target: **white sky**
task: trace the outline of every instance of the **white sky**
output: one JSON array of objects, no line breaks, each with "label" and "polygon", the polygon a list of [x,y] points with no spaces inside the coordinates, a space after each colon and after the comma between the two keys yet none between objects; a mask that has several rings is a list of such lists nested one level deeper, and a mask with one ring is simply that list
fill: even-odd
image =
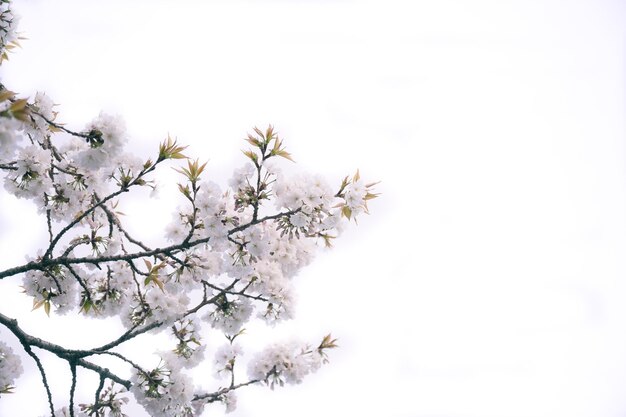
[{"label": "white sky", "polygon": [[[408,417],[616,417],[626,415],[626,160],[625,122],[626,4],[616,0],[335,1],[331,0],[129,1],[20,0],[17,6],[28,41],[0,70],[6,86],[27,96],[44,89],[60,105],[61,120],[79,130],[102,110],[124,115],[139,155],[151,156],[168,132],[192,147],[189,153],[209,161],[208,174],[222,184],[241,160],[242,138],[251,127],[275,124],[302,170],[324,173],[334,183],[359,168],[364,177],[381,181],[382,197],[372,203],[372,214],[347,232],[334,251],[324,253],[300,277],[298,319],[277,332],[313,340],[331,330],[342,344],[329,365],[300,386],[279,391],[253,389],[242,391],[236,416],[346,415]],[[0,266],[12,266],[43,244],[25,233],[13,213],[29,213],[29,207],[0,195]],[[0,415],[39,415],[47,410],[37,374],[20,379],[17,394],[0,399]],[[155,236],[168,217],[150,202],[125,205],[133,227]],[[23,325],[42,335],[61,337],[30,312],[25,298]],[[5,299],[20,299],[4,287],[0,309],[6,315],[16,308]]]}]

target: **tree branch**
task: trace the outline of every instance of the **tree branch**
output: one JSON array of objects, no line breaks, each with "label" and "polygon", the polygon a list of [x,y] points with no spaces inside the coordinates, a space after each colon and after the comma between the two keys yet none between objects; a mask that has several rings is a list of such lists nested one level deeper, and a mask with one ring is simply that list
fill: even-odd
[{"label": "tree branch", "polygon": [[20,341],[25,350],[28,355],[32,357],[35,362],[40,373],[42,378],[42,382],[46,391],[48,402],[50,409],[52,417],[55,417],[54,405],[53,405],[51,392],[43,366],[40,360],[34,353],[29,345],[17,335],[16,335]]},{"label": "tree branch", "polygon": [[76,361],[74,360],[70,360],[69,362],[71,374],[71,378],[70,399],[69,403],[70,413],[70,417],[74,417],[74,400],[76,385],[76,378],[77,380],[76,371]]},{"label": "tree branch", "polygon": [[[85,360],[82,358],[98,353],[91,351],[75,350],[63,348],[63,347],[30,335],[23,331],[18,325],[17,320],[8,317],[0,312],[0,323],[9,329],[20,341],[27,351],[33,346],[48,351],[69,362],[74,361],[76,365],[96,372],[102,376],[108,378],[129,389],[131,385],[130,381],[122,379],[108,370]],[[43,373],[43,368],[40,369]]]},{"label": "tree branch", "polygon": [[[171,245],[164,248],[158,248],[130,254],[93,257],[89,257],[71,258],[66,255],[56,258],[42,259],[39,261],[32,261],[26,264],[8,269],[0,272],[0,279],[31,270],[43,270],[50,266],[59,265],[82,264],[97,264],[118,261],[127,261],[140,258],[154,256],[165,253],[170,252],[174,253],[178,251],[191,248],[210,241],[211,237],[205,237],[182,244]],[[267,216],[257,220],[235,227],[227,232],[228,236],[257,224],[270,220],[277,219],[284,216],[288,216],[299,212],[301,208],[296,209]]]},{"label": "tree branch", "polygon": [[201,394],[197,394],[192,398],[192,402],[197,401],[206,400],[207,403],[211,403],[219,400],[221,395],[222,395],[240,388],[260,382],[263,380],[257,379],[253,379],[255,380],[250,380],[244,383],[241,383],[236,385],[232,385],[226,388],[224,388],[213,393]]}]

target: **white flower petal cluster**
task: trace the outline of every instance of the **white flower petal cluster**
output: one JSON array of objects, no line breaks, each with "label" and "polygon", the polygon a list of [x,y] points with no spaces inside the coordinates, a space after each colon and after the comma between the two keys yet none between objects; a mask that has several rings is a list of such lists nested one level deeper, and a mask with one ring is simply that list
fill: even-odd
[{"label": "white flower petal cluster", "polygon": [[214,375],[218,378],[230,378],[230,373],[233,371],[234,365],[238,357],[243,354],[243,350],[239,344],[235,343],[228,343],[219,347],[216,352],[214,358],[214,369],[215,371]]},{"label": "white flower petal cluster", "polygon": [[225,413],[229,413],[235,410],[237,406],[237,396],[235,391],[229,391],[221,396],[221,399],[222,403],[226,406]]},{"label": "white flower petal cluster", "polygon": [[270,323],[275,323],[276,320],[283,319],[288,319],[292,317],[294,306],[295,308],[295,297],[293,293],[293,284],[283,274],[279,263],[271,261],[261,261],[254,264],[253,272],[250,278],[251,286],[254,290],[268,298],[270,303],[265,311],[260,312],[259,315]]},{"label": "white flower petal cluster", "polygon": [[245,323],[249,320],[253,310],[251,302],[246,298],[234,296],[232,297],[225,296],[217,304],[217,305],[205,318],[213,328],[221,330],[228,335],[233,335],[237,334]]},{"label": "white flower petal cluster", "polygon": [[129,305],[132,300],[132,294],[127,290],[135,285],[130,269],[127,264],[119,263],[114,264],[105,271],[97,271],[90,275],[87,280],[90,284],[90,293],[92,305],[89,309],[83,308],[83,311],[90,316],[101,319],[118,315],[124,311],[130,309]]},{"label": "white flower petal cluster", "polygon": [[16,163],[17,169],[9,173],[5,178],[4,186],[6,190],[17,197],[34,199],[43,197],[45,193],[49,192],[52,186],[52,182],[48,174],[51,157],[50,152],[35,145],[31,145],[19,151]]},{"label": "white flower petal cluster", "polygon": [[246,249],[248,254],[254,259],[262,259],[267,257],[270,253],[271,245],[270,237],[268,227],[263,225],[256,225],[245,230],[240,236],[246,242]]},{"label": "white flower petal cluster", "polygon": [[160,322],[166,324],[171,324],[180,318],[181,312],[186,311],[190,300],[187,294],[184,293],[174,294],[152,287],[145,296],[145,301],[150,308],[151,315],[150,318],[150,322]]},{"label": "white flower petal cluster", "polygon": [[307,346],[293,340],[292,342],[283,344],[272,344],[254,356],[249,363],[248,370],[248,374],[251,379],[265,381],[275,384],[283,385],[285,383],[300,383],[306,375],[317,370],[321,366],[322,358],[317,350],[311,351]]},{"label": "white flower petal cluster", "polygon": [[15,15],[10,7],[10,2],[0,2],[0,54],[5,52],[6,46],[14,42],[18,39],[17,28],[19,21],[19,16]]},{"label": "white flower petal cluster", "polygon": [[177,370],[160,367],[146,374],[140,371],[136,371],[131,378],[132,385],[131,392],[139,404],[143,406],[152,417],[187,417],[191,415],[193,409],[191,402],[193,396],[194,388],[192,379],[187,375]]},{"label": "white flower petal cluster", "polygon": [[318,247],[313,239],[287,239],[281,238],[281,232],[273,228],[269,228],[265,231],[272,236],[267,237],[271,243],[270,248],[270,256],[267,258],[280,266],[283,277],[290,278],[294,277],[300,269],[309,264],[313,260]]},{"label": "white flower petal cluster", "polygon": [[53,109],[54,104],[51,98],[42,92],[37,92],[33,101],[32,106],[33,111],[37,112],[38,114],[30,119],[31,123],[25,124],[25,131],[31,139],[40,143],[43,143],[49,130],[49,126],[47,121],[52,121],[57,117]]},{"label": "white flower petal cluster", "polygon": [[121,117],[101,113],[97,118],[87,125],[85,131],[93,138],[88,140],[84,147],[73,156],[73,162],[80,168],[86,171],[97,170],[106,166],[110,166],[116,161],[115,159],[121,152],[125,143],[127,142],[125,124]]},{"label": "white flower petal cluster", "polygon": [[199,365],[203,361],[205,357],[206,345],[201,345],[190,351],[189,356],[182,355],[174,351],[161,352],[159,353],[165,364],[170,369],[191,369]]},{"label": "white flower petal cluster", "polygon": [[78,284],[75,280],[68,276],[68,272],[62,268],[52,268],[46,271],[32,270],[24,273],[23,284],[24,293],[33,297],[33,301],[36,308],[43,306],[48,303],[55,307],[55,312],[59,314],[63,314],[74,309],[77,305],[78,293]]},{"label": "white flower petal cluster", "polygon": [[286,208],[293,209],[302,208],[303,213],[309,213],[315,209],[324,208],[329,208],[333,200],[333,191],[323,177],[316,175],[301,174],[293,177],[287,177],[279,176],[274,187],[274,191],[276,195],[275,204],[277,208]]},{"label": "white flower petal cluster", "polygon": [[22,122],[14,118],[0,117],[0,163],[4,163],[12,161],[19,148],[18,146],[24,139],[22,130],[24,126]]},{"label": "white flower petal cluster", "polygon": [[233,175],[229,181],[228,185],[235,191],[242,189],[248,186],[254,175],[255,171],[254,167],[251,163],[247,163],[234,171]]},{"label": "white flower petal cluster", "polygon": [[363,211],[363,203],[367,190],[366,186],[363,180],[359,179],[360,180],[353,181],[346,187],[345,192],[345,199],[346,203],[351,210],[353,214],[357,214]]},{"label": "white flower petal cluster", "polygon": [[213,250],[209,245],[201,247],[196,247],[184,252],[184,256],[181,256],[185,263],[185,267],[179,267],[176,272],[172,277],[165,285],[167,291],[174,293],[191,291],[202,287],[202,280],[214,280],[222,274],[224,261],[221,252]]},{"label": "white flower petal cluster", "polygon": [[0,392],[15,385],[15,381],[23,372],[23,370],[20,359],[6,343],[0,341]]}]

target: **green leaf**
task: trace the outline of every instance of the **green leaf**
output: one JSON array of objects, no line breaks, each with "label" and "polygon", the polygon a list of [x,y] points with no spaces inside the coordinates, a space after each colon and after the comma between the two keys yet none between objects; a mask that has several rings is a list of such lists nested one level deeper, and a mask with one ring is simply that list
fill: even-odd
[{"label": "green leaf", "polygon": [[269,125],[265,133],[265,143],[268,144],[269,144],[270,141],[275,138],[274,129],[272,125]]},{"label": "green leaf", "polygon": [[199,166],[199,162],[197,159],[194,161],[188,160],[188,168],[179,168],[181,169],[173,168],[178,172],[184,174],[192,183],[196,183],[206,166],[207,162]]},{"label": "green leaf", "polygon": [[4,90],[0,92],[0,102],[2,102],[8,99],[14,98],[13,97],[17,94],[9,90]]},{"label": "green leaf", "polygon": [[0,389],[0,394],[13,394],[14,392],[15,387],[11,386],[12,385],[8,385]]},{"label": "green leaf", "polygon": [[295,162],[291,155],[291,154],[284,150],[278,150],[275,154],[289,160],[293,162]]},{"label": "green leaf", "polygon": [[252,145],[260,148],[262,143],[251,135],[249,133],[247,137],[245,140],[249,142]]},{"label": "green leaf", "polygon": [[253,129],[258,136],[265,139],[263,132],[259,129],[259,128],[255,127]]},{"label": "green leaf", "polygon": [[153,282],[160,288],[163,293],[164,291],[164,284],[160,281],[156,275],[152,276],[152,282]]},{"label": "green leaf", "polygon": [[186,146],[179,146],[176,139],[173,140],[169,134],[167,138],[159,147],[159,153],[157,163],[165,159],[183,159],[188,158],[181,152],[188,147]]},{"label": "green leaf", "polygon": [[33,307],[31,311],[33,311],[39,309],[45,302],[45,300],[33,300]]},{"label": "green leaf", "polygon": [[345,216],[349,221],[351,218],[352,212],[350,208],[346,205],[345,204],[342,208],[341,212],[343,216]]},{"label": "green leaf", "polygon": [[257,165],[258,163],[258,158],[257,154],[250,150],[244,151],[242,150],[243,153]]},{"label": "green leaf", "polygon": [[351,182],[348,176],[346,176],[342,181],[340,188],[336,195],[336,196],[341,197],[344,190],[350,183]]},{"label": "green leaf", "polygon": [[329,349],[336,348],[338,347],[337,343],[336,345],[337,339],[332,339],[332,338],[331,334],[329,334],[324,337],[322,341],[318,347],[318,349]]},{"label": "green leaf", "polygon": [[177,184],[180,192],[185,196],[189,198],[190,196],[190,190],[188,186],[187,185],[183,186],[182,184]]},{"label": "green leaf", "polygon": [[334,239],[337,237],[328,234],[322,233],[319,234],[319,235],[324,241],[325,247],[330,248],[333,246],[332,243],[332,239]]},{"label": "green leaf", "polygon": [[92,306],[92,304],[90,300],[88,299],[86,299],[81,307],[80,311],[81,311],[86,314],[87,313],[88,313]]}]

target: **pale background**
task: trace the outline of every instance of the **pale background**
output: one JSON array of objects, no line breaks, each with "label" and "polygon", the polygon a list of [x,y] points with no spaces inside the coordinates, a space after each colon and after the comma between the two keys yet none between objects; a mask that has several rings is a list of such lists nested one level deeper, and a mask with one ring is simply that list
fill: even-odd
[{"label": "pale background", "polygon": [[[223,184],[241,160],[242,137],[253,127],[274,123],[302,170],[322,173],[334,183],[359,168],[365,178],[382,181],[371,213],[300,275],[298,320],[275,330],[314,341],[331,329],[342,344],[329,365],[297,387],[273,391],[254,388],[241,392],[236,416],[546,417],[626,417],[626,278],[625,3],[617,0],[435,1],[234,0],[226,1],[67,1],[20,0],[14,8],[22,15],[21,29],[29,39],[0,72],[8,87],[28,97],[43,89],[60,105],[60,119],[78,131],[102,110],[125,115],[137,154],[151,156],[168,132],[191,146],[190,153],[208,161],[207,174]],[[0,263],[3,268],[23,262],[23,255],[42,247],[45,232],[31,207],[0,194]],[[33,312],[11,284],[2,282],[0,312],[27,316],[19,322],[31,332],[68,344],[81,342],[93,347],[102,335],[52,329],[58,321]],[[19,379],[17,393],[0,399],[0,416],[37,416],[46,413],[44,394],[31,360],[24,359],[27,375]],[[169,216],[155,209],[173,207],[169,200],[124,203],[132,227],[156,236]],[[67,369],[53,362],[56,398],[67,398]],[[219,404],[205,415],[222,415]],[[11,341],[7,331],[0,330],[1,339]]]}]

